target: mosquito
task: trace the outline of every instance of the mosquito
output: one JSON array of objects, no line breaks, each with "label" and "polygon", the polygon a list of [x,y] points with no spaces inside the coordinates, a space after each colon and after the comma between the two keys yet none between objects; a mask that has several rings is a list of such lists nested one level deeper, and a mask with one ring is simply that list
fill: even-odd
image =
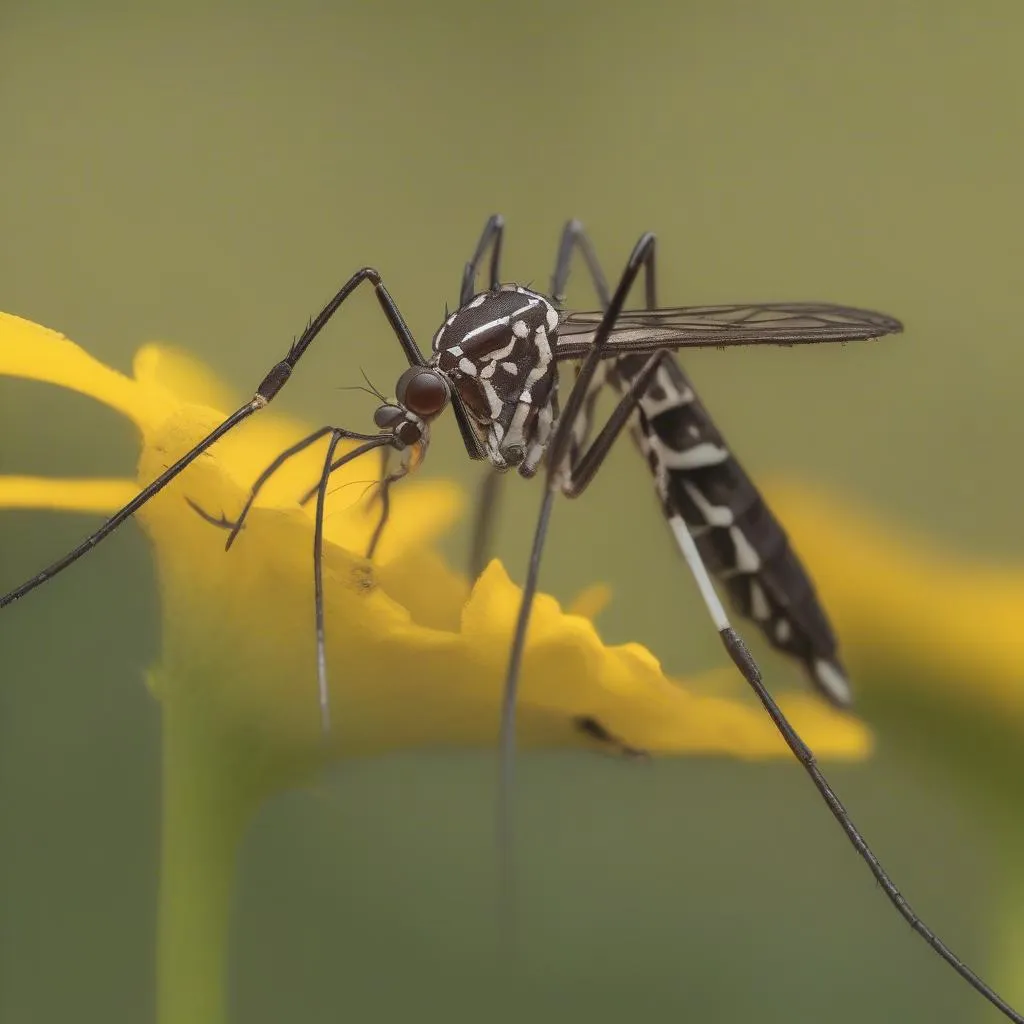
[{"label": "mosquito", "polygon": [[[343,303],[365,282],[370,286],[409,365],[396,383],[394,401],[383,401],[374,414],[375,434],[326,425],[284,451],[258,476],[236,521],[199,514],[227,530],[230,548],[262,486],[287,460],[326,437],[328,442],[320,478],[302,501],[315,499],[314,570],[318,688],[323,726],[329,730],[321,558],[325,499],[332,472],[375,448],[385,450],[385,471],[379,486],[381,516],[370,545],[371,556],[388,518],[390,488],[420,464],[429,445],[431,424],[450,405],[469,458],[490,462],[476,517],[470,563],[476,575],[487,558],[500,475],[513,468],[525,479],[543,471],[543,491],[504,683],[500,725],[501,827],[506,829],[516,741],[516,700],[524,646],[555,496],[578,497],[590,484],[619,435],[627,428],[649,465],[663,513],[728,654],[852,844],[899,913],[946,963],[1013,1022],[1024,1024],[1024,1018],[945,945],[909,906],[862,836],[807,747],[777,705],[744,641],[733,628],[710,576],[715,575],[740,615],[753,621],[773,646],[800,663],[823,696],[835,705],[848,706],[852,694],[832,630],[807,573],[776,519],[725,443],[674,355],[679,349],[759,344],[792,345],[872,339],[902,331],[901,322],[883,313],[823,303],[767,303],[665,308],[657,306],[655,236],[646,232],[636,243],[614,290],[610,290],[584,227],[575,219],[564,225],[549,293],[502,282],[500,270],[505,220],[490,217],[462,277],[459,304],[433,335],[430,357],[424,355],[377,270],[366,266],[350,277],[261,381],[253,396],[74,549],[0,599],[0,609],[53,578],[101,542],[228,432],[270,403],[286,385],[300,359]],[[567,312],[563,298],[575,254],[582,256],[601,306],[597,312]],[[592,717],[582,716],[574,723],[585,734],[626,754],[637,754]],[[618,395],[614,409],[596,433],[594,414],[598,397],[607,390]],[[559,405],[558,368],[568,362],[576,370],[563,407]],[[626,302],[639,276],[643,276],[645,307],[626,310]],[[489,289],[475,292],[477,276],[488,262]],[[337,448],[345,440],[359,443],[335,459]],[[398,468],[387,471],[388,452],[400,455]]]}]

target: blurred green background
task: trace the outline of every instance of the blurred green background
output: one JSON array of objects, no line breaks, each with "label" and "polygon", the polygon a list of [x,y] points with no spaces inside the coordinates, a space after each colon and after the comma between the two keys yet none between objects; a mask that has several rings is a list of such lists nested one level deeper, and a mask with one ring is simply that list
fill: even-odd
[{"label": "blurred green background", "polygon": [[[377,265],[424,344],[439,322],[488,213],[507,216],[506,277],[545,284],[563,219],[585,219],[611,275],[643,229],[659,232],[661,297],[666,304],[806,297],[879,307],[907,321],[903,338],[841,349],[707,352],[686,360],[732,444],[757,475],[783,470],[849,493],[959,551],[1018,562],[1024,489],[1019,472],[1024,144],[1019,128],[1024,10],[1018,2],[753,2],[592,4],[318,3],[0,3],[0,308],[54,327],[121,369],[146,339],[184,345],[246,394],[340,281],[362,263]],[[493,756],[438,751],[348,765],[316,792],[296,793],[265,809],[244,848],[233,933],[231,991],[234,1021],[566,1020],[997,1020],[897,919],[795,766],[678,759],[640,768],[580,755],[530,755],[522,765],[525,981],[515,992],[496,977],[490,953]],[[141,677],[158,652],[157,606],[149,549],[132,526],[54,584],[2,615],[0,645],[0,1020],[6,1022],[151,1020],[159,800],[159,720]],[[958,775],[876,691],[858,707],[877,731],[880,751],[869,764],[831,770],[852,812],[916,908],[972,963],[989,963],[1000,884],[993,844]],[[563,599],[597,578],[611,582],[617,599],[600,621],[608,640],[643,640],[679,675],[721,664],[717,642],[659,522],[643,467],[625,445],[582,501],[559,507],[542,583]],[[0,471],[124,476],[136,457],[131,427],[107,410],[51,388],[0,381]],[[279,401],[312,423],[369,426],[372,399],[339,389],[368,375],[387,392],[402,361],[368,294],[346,309]],[[0,578],[5,589],[65,550],[87,530],[82,516],[1,514]],[[520,579],[537,487],[510,480],[499,551]],[[425,473],[475,480],[450,421],[438,428]],[[803,685],[794,670],[759,647],[772,686]],[[464,528],[446,546],[453,559],[465,550]],[[592,307],[578,274],[571,299]]]}]

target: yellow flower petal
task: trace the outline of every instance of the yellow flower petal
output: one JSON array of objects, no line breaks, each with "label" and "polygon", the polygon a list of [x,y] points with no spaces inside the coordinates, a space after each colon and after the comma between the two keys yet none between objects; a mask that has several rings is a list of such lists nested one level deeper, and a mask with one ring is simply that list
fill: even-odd
[{"label": "yellow flower petal", "polygon": [[90,480],[59,478],[45,478],[21,476],[0,476],[0,508],[32,508],[82,512],[111,513],[126,504],[137,492],[138,486],[133,480],[119,479],[94,479]]},{"label": "yellow flower petal", "polygon": [[142,428],[169,412],[170,405],[149,394],[131,379],[99,362],[61,334],[10,314],[0,313],[0,374],[54,384],[94,398],[122,413]]},{"label": "yellow flower petal", "polygon": [[[589,619],[562,612],[554,598],[540,594],[532,614],[520,693],[522,742],[594,745],[580,734],[569,736],[575,717],[592,716],[626,745],[655,752],[715,753],[741,757],[790,756],[767,716],[754,704],[694,693],[666,679],[656,658],[638,643],[604,647]],[[476,658],[500,684],[504,675],[508,645],[521,594],[498,562],[492,562],[477,584],[463,614],[463,632],[475,648]],[[870,735],[860,723],[809,698],[788,699],[786,706],[794,711],[795,725],[808,727],[805,736],[820,753],[841,757],[864,757],[870,750]],[[491,694],[496,715],[499,686]]]},{"label": "yellow flower petal", "polygon": [[595,620],[598,616],[611,601],[611,588],[605,584],[597,583],[589,586],[579,593],[573,600],[569,608],[570,613]]},{"label": "yellow flower petal", "polygon": [[133,376],[144,388],[163,390],[178,405],[204,405],[210,408],[232,411],[241,404],[236,395],[214,375],[210,369],[187,353],[170,346],[152,343],[140,347],[133,360]]}]

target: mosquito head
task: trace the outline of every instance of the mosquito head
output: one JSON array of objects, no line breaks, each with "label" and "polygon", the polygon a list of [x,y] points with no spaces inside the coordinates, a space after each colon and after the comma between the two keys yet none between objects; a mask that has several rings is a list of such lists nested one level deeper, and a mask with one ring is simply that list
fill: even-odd
[{"label": "mosquito head", "polygon": [[432,363],[445,377],[467,411],[481,447],[495,468],[501,470],[516,466],[525,477],[533,474],[542,456],[553,421],[553,396],[557,375],[554,353],[560,316],[551,301],[541,293],[516,285],[503,285],[496,289],[478,294],[448,317],[434,336]]},{"label": "mosquito head", "polygon": [[396,384],[396,402],[383,404],[374,412],[374,422],[380,429],[393,432],[402,443],[408,446],[418,443],[425,436],[429,422],[441,412],[449,402],[451,395],[449,386],[443,374],[433,367],[412,366],[403,373]]}]

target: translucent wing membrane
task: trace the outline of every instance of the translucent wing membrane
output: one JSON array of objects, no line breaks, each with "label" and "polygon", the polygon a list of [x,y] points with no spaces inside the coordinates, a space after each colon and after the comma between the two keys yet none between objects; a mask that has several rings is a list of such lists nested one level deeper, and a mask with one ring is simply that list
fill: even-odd
[{"label": "translucent wing membrane", "polygon": [[[762,303],[664,308],[623,312],[616,322],[606,349],[609,354],[625,352],[648,352],[663,348],[704,347],[763,344],[788,345],[863,340],[901,332],[903,328],[901,322],[881,312],[822,303]],[[567,312],[560,321],[557,351],[559,360],[585,357],[602,319],[602,312]]]}]

